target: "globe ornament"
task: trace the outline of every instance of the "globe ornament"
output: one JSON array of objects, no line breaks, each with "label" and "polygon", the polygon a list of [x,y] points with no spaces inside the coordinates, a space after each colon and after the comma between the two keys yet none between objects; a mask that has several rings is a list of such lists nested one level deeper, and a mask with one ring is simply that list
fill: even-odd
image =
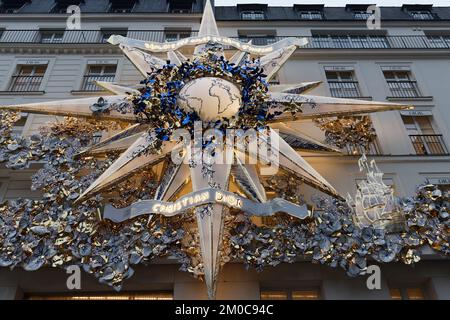
[{"label": "globe ornament", "polygon": [[178,99],[178,104],[185,112],[196,112],[202,121],[215,121],[220,119],[229,118],[237,115],[241,105],[241,93],[238,87],[229,81],[220,78],[210,77],[199,78],[187,83],[180,91]]},{"label": "globe ornament", "polygon": [[[240,160],[240,148],[231,148],[232,162],[206,165],[187,158],[177,164],[170,159],[174,151],[178,154],[183,145],[173,137],[177,129],[184,129],[195,136],[195,121],[203,120],[203,129],[214,128],[224,131],[228,129],[264,129],[267,134],[261,137],[260,145],[278,154],[279,174],[286,174],[334,198],[342,199],[338,191],[296,151],[339,152],[335,148],[310,137],[292,122],[301,119],[318,119],[326,117],[350,116],[390,110],[409,109],[410,106],[393,103],[314,96],[307,93],[318,86],[321,82],[311,82],[286,85],[267,85],[297,49],[308,42],[304,39],[287,39],[265,46],[257,46],[219,35],[211,4],[207,0],[198,36],[168,43],[148,42],[114,35],[107,41],[118,46],[145,78],[139,85],[132,88],[117,84],[101,82],[95,83],[111,93],[109,96],[6,106],[0,106],[4,110],[83,118],[100,123],[106,120],[119,122],[125,129],[115,134],[109,132],[103,140],[79,152],[77,156],[92,159],[122,152],[87,188],[80,189],[74,188],[72,208],[89,206],[97,195],[110,195],[113,189],[117,198],[125,197],[125,193],[118,186],[122,182],[152,174],[159,185],[156,190],[144,189],[139,191],[139,199],[129,207],[118,209],[112,207],[104,199],[105,209],[102,218],[118,224],[113,233],[119,236],[121,223],[147,214],[151,223],[154,216],[172,217],[192,210],[197,223],[194,236],[201,259],[202,270],[209,298],[215,298],[217,279],[221,265],[226,259],[223,245],[231,239],[224,239],[224,220],[230,216],[230,210],[242,212],[250,216],[269,216],[281,211],[296,219],[304,219],[313,215],[305,206],[280,198],[268,200],[260,164],[245,163]],[[85,250],[81,264],[90,260],[96,267],[104,265],[110,274],[100,279],[114,286],[130,275],[124,274],[125,262],[113,271],[107,262],[96,262],[90,250]],[[155,249],[147,246],[143,252],[133,252],[133,261],[137,263]],[[184,47],[195,47],[193,57],[187,58],[178,49]],[[45,255],[40,254],[34,270],[46,264]],[[224,46],[237,48],[235,55],[227,57]],[[156,57],[154,52],[167,52],[167,60]],[[128,258],[125,251],[115,257],[117,261]],[[267,164],[266,158],[261,159],[259,153],[249,155]],[[221,44],[212,47],[211,42]],[[67,256],[67,261],[72,261],[72,257]],[[238,121],[229,121],[233,117]]]}]

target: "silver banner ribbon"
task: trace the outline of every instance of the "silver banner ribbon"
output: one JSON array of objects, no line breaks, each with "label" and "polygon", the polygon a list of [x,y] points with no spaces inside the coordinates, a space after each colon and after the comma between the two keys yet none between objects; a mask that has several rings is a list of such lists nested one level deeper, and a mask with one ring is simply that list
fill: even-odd
[{"label": "silver banner ribbon", "polygon": [[211,189],[204,189],[193,192],[181,197],[177,200],[173,202],[169,202],[157,200],[143,200],[135,203],[128,207],[121,209],[117,209],[108,204],[105,208],[104,217],[114,222],[122,222],[142,215],[153,214],[160,214],[169,217],[174,216],[183,212],[188,209],[207,204],[215,203],[224,205],[228,207],[238,209],[250,215],[257,216],[271,216],[278,212],[283,212],[300,219],[304,219],[311,216],[311,212],[307,209],[306,205],[301,206],[290,202],[281,198],[276,198],[263,203],[259,203],[240,196],[232,192],[209,188]]},{"label": "silver banner ribbon", "polygon": [[117,35],[113,35],[108,40],[108,42],[114,45],[123,44],[134,47],[153,52],[163,52],[174,51],[186,46],[195,46],[212,42],[218,43],[227,46],[231,46],[239,50],[253,54],[260,55],[267,54],[290,45],[296,45],[300,47],[307,45],[309,41],[305,38],[285,38],[271,45],[259,46],[241,42],[241,41],[227,37],[221,36],[195,36],[171,42],[157,42],[138,40]]}]

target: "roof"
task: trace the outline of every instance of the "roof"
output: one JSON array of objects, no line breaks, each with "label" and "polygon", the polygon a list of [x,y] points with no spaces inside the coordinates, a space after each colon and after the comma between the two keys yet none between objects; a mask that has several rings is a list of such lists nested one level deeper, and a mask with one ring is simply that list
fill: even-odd
[{"label": "roof", "polygon": [[[256,3],[252,4],[243,4],[235,6],[215,6],[216,19],[220,21],[226,21],[241,20],[240,12],[252,8],[252,10],[264,10],[265,14],[267,20],[301,20],[299,13],[300,8],[307,8],[317,10],[323,10],[323,20],[340,21],[350,21],[355,19],[352,10],[366,7],[370,2],[369,0],[367,4],[353,5],[349,5],[341,7],[329,7],[318,4],[310,6],[298,4],[290,7],[273,6],[269,6]],[[450,7],[434,7],[431,5],[405,5],[402,7],[381,7],[381,19],[386,20],[409,21],[416,21],[409,13],[410,10],[430,10],[435,18],[433,21],[440,20],[450,20]],[[29,0],[24,2],[24,5],[15,13],[7,13],[10,14],[49,14],[56,2],[67,2],[67,0]],[[137,0],[132,12],[127,14],[140,13],[166,13],[169,7],[169,2],[178,0]],[[81,0],[81,11],[85,14],[95,13],[99,14],[103,13],[107,13],[110,6],[110,0]],[[193,0],[192,13],[201,13],[206,0]],[[3,0],[2,2],[7,5],[18,1]],[[71,2],[79,2],[77,1],[68,1]]]}]

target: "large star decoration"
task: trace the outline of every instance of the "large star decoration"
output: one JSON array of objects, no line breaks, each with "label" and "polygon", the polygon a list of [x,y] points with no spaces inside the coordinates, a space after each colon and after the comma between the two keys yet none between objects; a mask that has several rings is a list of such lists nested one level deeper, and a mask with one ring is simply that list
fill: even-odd
[{"label": "large star decoration", "polygon": [[[309,214],[304,208],[280,199],[268,202],[257,164],[247,164],[240,160],[240,150],[234,148],[235,162],[226,164],[198,165],[192,162],[171,163],[169,155],[180,147],[180,143],[173,139],[172,134],[176,128],[187,128],[192,132],[194,120],[203,120],[207,127],[265,128],[271,138],[278,141],[277,147],[271,145],[271,149],[279,154],[279,166],[282,171],[333,197],[340,197],[336,190],[298,154],[297,150],[328,152],[338,152],[334,148],[313,139],[286,122],[301,119],[317,119],[325,117],[344,116],[410,108],[409,106],[390,103],[314,96],[305,94],[318,86],[321,82],[313,82],[288,85],[267,85],[297,48],[305,44],[304,39],[286,39],[269,46],[256,46],[219,35],[211,4],[207,1],[198,36],[174,42],[159,43],[136,40],[120,36],[111,36],[109,42],[120,47],[126,56],[146,78],[143,85],[131,88],[111,83],[95,82],[114,95],[109,96],[7,106],[1,109],[51,115],[78,117],[87,117],[128,123],[128,128],[83,151],[84,154],[98,155],[111,151],[123,151],[122,155],[75,201],[80,203],[151,166],[162,165],[163,171],[153,204],[167,204],[171,201],[189,203],[186,193],[192,191],[200,200],[195,210],[197,219],[204,272],[209,298],[215,297],[225,211],[234,204],[202,199],[202,191],[220,190],[224,197],[234,194],[240,195],[233,200],[246,198],[253,203],[247,206],[252,215],[268,215],[282,210],[299,218],[305,218]],[[195,47],[193,59],[187,59],[178,49],[182,47]],[[145,201],[137,203],[133,211],[152,213]],[[227,60],[223,49],[226,45],[236,48],[237,52]],[[168,62],[156,57],[152,52],[167,52]],[[109,218],[121,221],[120,214],[110,208]],[[173,209],[157,212],[166,215],[175,215],[177,210]],[[270,144],[268,137],[263,143]],[[245,118],[248,113],[254,118]],[[255,158],[259,155],[249,154]]]}]

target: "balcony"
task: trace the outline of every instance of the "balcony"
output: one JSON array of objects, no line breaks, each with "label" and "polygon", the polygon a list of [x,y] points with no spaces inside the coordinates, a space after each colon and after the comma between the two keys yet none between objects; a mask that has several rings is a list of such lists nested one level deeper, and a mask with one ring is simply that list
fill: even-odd
[{"label": "balcony", "polygon": [[423,96],[421,95],[416,81],[413,81],[409,80],[411,81],[387,81],[388,86],[391,92],[391,96],[387,98],[419,98]]},{"label": "balcony", "polygon": [[38,92],[42,82],[43,78],[43,76],[13,76],[12,79],[11,86],[10,84],[9,92]]},{"label": "balcony", "polygon": [[[307,36],[297,35],[308,40],[308,44],[303,47],[303,49],[442,49],[450,49],[450,38],[446,36],[395,36],[361,35],[323,35]],[[81,44],[102,44],[104,30],[65,30],[61,40],[55,41],[50,44],[54,45]],[[4,30],[0,35],[0,44],[37,44],[41,43],[41,34],[40,30],[25,30]],[[132,38],[145,41],[165,42],[165,30],[128,30],[126,36]],[[267,43],[281,40],[285,38],[294,38],[291,36],[277,36],[275,37],[268,37]],[[195,36],[199,33],[193,30],[189,36]]]},{"label": "balcony", "polygon": [[330,87],[330,92],[332,97],[341,98],[361,98],[361,96],[358,85],[358,81],[328,81],[329,89]]},{"label": "balcony", "polygon": [[442,135],[409,135],[410,139],[414,147],[415,151],[417,155],[441,155],[448,154],[448,151],[445,145]]},{"label": "balcony", "polygon": [[115,78],[115,75],[87,75],[83,77],[82,87],[81,91],[86,92],[93,92],[102,91],[105,89],[100,88],[93,82],[96,81],[113,82]]}]

